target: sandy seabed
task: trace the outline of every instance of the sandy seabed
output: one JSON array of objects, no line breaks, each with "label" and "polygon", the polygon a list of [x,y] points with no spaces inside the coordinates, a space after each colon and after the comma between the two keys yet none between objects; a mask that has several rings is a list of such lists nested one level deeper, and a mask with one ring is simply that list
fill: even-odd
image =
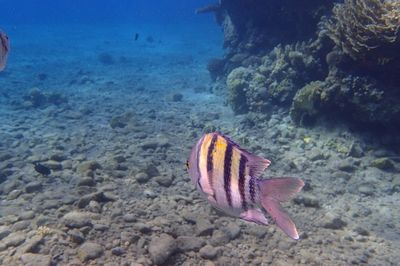
[{"label": "sandy seabed", "polygon": [[[222,56],[219,28],[192,25],[144,26],[117,25],[99,26],[68,25],[48,26],[14,26],[10,31],[12,50],[6,71],[0,73],[0,229],[0,265],[291,265],[396,265],[400,259],[400,236],[399,223],[400,163],[398,154],[383,145],[374,137],[352,132],[342,125],[301,128],[294,126],[286,112],[234,116],[222,92],[213,93],[206,66],[209,58]],[[292,241],[274,225],[262,226],[221,215],[199,196],[185,171],[185,162],[192,146],[203,133],[216,130],[227,134],[243,147],[272,161],[264,176],[298,176],[306,181],[305,189],[292,201],[284,204],[300,231],[300,241]],[[33,162],[38,161],[52,170],[50,176],[44,176],[34,170]],[[140,32],[139,40],[134,41],[135,32]]]}]

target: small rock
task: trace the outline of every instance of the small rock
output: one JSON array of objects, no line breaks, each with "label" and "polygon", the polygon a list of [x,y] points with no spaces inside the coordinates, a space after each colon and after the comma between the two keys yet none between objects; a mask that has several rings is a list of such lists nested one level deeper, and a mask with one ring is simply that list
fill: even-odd
[{"label": "small rock", "polygon": [[171,176],[169,175],[160,175],[162,176],[157,176],[154,178],[156,182],[160,185],[165,186],[163,187],[168,187],[172,184],[173,180]]},{"label": "small rock", "polygon": [[18,246],[24,242],[26,237],[26,234],[18,232],[14,233],[12,233],[2,240],[2,243],[7,247],[11,247],[11,246],[15,247]]},{"label": "small rock", "polygon": [[196,235],[198,236],[202,236],[211,235],[214,229],[214,225],[207,219],[203,218],[199,218],[196,222]]},{"label": "small rock", "polygon": [[8,201],[9,200],[13,200],[19,197],[23,192],[22,190],[16,189],[11,191],[10,191],[7,196]]},{"label": "small rock", "polygon": [[99,162],[93,161],[87,161],[82,163],[77,167],[77,171],[82,174],[84,174],[89,171],[94,171],[98,169],[102,169],[102,167]]},{"label": "small rock", "polygon": [[319,208],[320,206],[318,198],[313,195],[309,194],[305,194],[303,193],[302,195],[294,199],[294,202],[297,204],[302,204],[306,207]]},{"label": "small rock", "polygon": [[338,164],[338,169],[345,172],[354,172],[356,169],[356,167],[350,163],[346,161],[344,162],[342,162]]},{"label": "small rock", "polygon": [[61,154],[54,154],[50,156],[50,159],[57,162],[61,162],[67,159],[67,157],[65,155]]},{"label": "small rock", "polygon": [[89,260],[95,259],[99,257],[103,254],[103,247],[100,245],[96,243],[88,242],[86,242],[79,247],[78,252],[78,256],[82,262],[85,262]]},{"label": "small rock", "polygon": [[356,232],[360,235],[363,236],[368,236],[370,235],[368,230],[367,230],[364,228],[360,226],[358,226],[353,230]]},{"label": "small rock", "polygon": [[392,160],[388,159],[390,158],[382,157],[384,158],[379,158],[374,160],[371,162],[371,166],[375,167],[382,170],[389,171],[394,169],[394,165]]},{"label": "small rock", "polygon": [[123,217],[123,220],[126,222],[136,222],[137,219],[135,215],[130,213],[129,214],[125,214]]},{"label": "small rock", "polygon": [[140,183],[146,183],[148,180],[149,182],[150,176],[144,172],[140,172],[135,175],[135,179]]},{"label": "small rock", "polygon": [[9,227],[4,225],[0,225],[0,240],[1,240],[6,237],[12,232]]},{"label": "small rock", "polygon": [[153,177],[161,175],[160,174],[157,168],[157,167],[152,164],[148,164],[146,167],[145,172],[149,177]]},{"label": "small rock", "polygon": [[341,218],[334,214],[329,212],[327,213],[326,213],[321,222],[321,226],[328,229],[335,229],[333,230],[341,229],[348,224],[341,219]]},{"label": "small rock", "polygon": [[183,97],[184,96],[180,93],[174,93],[172,96],[172,101],[177,102],[178,102],[182,101]]},{"label": "small rock", "polygon": [[20,231],[25,229],[29,227],[31,223],[32,222],[24,220],[22,221],[21,221],[14,223],[12,227],[13,231]]},{"label": "small rock", "polygon": [[216,248],[210,245],[205,245],[207,246],[202,247],[199,251],[200,256],[205,259],[213,259],[217,256],[217,252],[218,253]]},{"label": "small rock", "polygon": [[189,236],[179,236],[176,240],[179,251],[180,250],[185,252],[190,251],[197,251],[202,247],[204,246],[205,242],[202,238]]},{"label": "small rock", "polygon": [[221,246],[226,244],[230,242],[228,235],[223,232],[219,230],[215,230],[212,235],[211,240],[210,238],[210,243],[214,246]]},{"label": "small rock", "polygon": [[176,243],[174,238],[167,234],[161,234],[161,236],[157,237],[153,237],[149,245],[148,250],[150,254],[150,256],[153,262],[158,265],[162,265],[176,250],[177,248]]},{"label": "small rock", "polygon": [[96,183],[92,177],[84,177],[82,178],[78,181],[77,186],[89,186],[91,187],[96,185]]},{"label": "small rock", "polygon": [[42,164],[52,170],[62,170],[62,164],[60,164],[60,163],[56,161],[51,160],[49,161],[45,162]]},{"label": "small rock", "polygon": [[85,240],[85,238],[82,232],[76,229],[73,229],[68,231],[68,236],[69,236],[71,241],[74,243],[78,244],[82,244]]},{"label": "small rock", "polygon": [[50,266],[51,264],[51,256],[47,255],[38,254],[30,253],[26,253],[20,256],[21,263],[22,262],[24,265],[29,266],[35,266],[39,265],[44,266]]},{"label": "small rock", "polygon": [[35,213],[32,211],[24,211],[20,213],[19,216],[20,219],[23,220],[33,219],[35,217]]},{"label": "small rock", "polygon": [[364,154],[364,153],[360,145],[356,143],[353,143],[350,147],[348,154],[348,156],[354,157],[355,158],[359,158],[363,156]]},{"label": "small rock", "polygon": [[97,219],[100,217],[96,214],[87,212],[85,212],[72,211],[66,214],[65,214],[62,220],[65,225],[70,228],[80,228],[86,226],[92,226],[92,224],[91,220],[93,219]]},{"label": "small rock", "polygon": [[364,183],[359,186],[358,187],[358,191],[362,194],[369,196],[373,195],[374,193],[374,186],[370,183]]},{"label": "small rock", "polygon": [[31,193],[39,191],[42,189],[42,184],[38,181],[33,181],[29,183],[25,186],[25,189],[26,193]]},{"label": "small rock", "polygon": [[136,223],[134,226],[134,228],[142,233],[146,234],[151,232],[152,231],[151,227],[146,224],[142,223]]},{"label": "small rock", "polygon": [[113,247],[111,251],[113,255],[120,256],[124,254],[126,252],[124,248],[120,247]]},{"label": "small rock", "polygon": [[223,228],[223,230],[229,238],[231,240],[232,240],[236,239],[239,235],[241,230],[239,226],[237,224],[233,223],[229,223],[226,227]]}]

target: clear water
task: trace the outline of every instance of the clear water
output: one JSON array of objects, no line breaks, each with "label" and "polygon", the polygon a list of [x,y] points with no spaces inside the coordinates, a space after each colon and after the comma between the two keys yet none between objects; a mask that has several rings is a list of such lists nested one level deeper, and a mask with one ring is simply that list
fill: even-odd
[{"label": "clear water", "polygon": [[[393,265],[399,260],[399,190],[398,155],[378,142],[375,137],[352,132],[344,127],[297,128],[292,125],[287,114],[278,112],[252,126],[246,126],[246,115],[235,116],[228,104],[225,91],[211,91],[213,84],[206,69],[209,59],[224,57],[223,35],[212,14],[195,15],[194,10],[210,1],[165,0],[155,1],[56,1],[0,0],[0,28],[10,37],[11,49],[6,68],[0,75],[0,265],[19,265],[32,261],[37,265],[154,265],[157,249],[171,251],[161,265],[347,265],[352,264]],[[202,134],[212,130],[222,131],[248,150],[271,160],[272,164],[265,176],[299,176],[309,184],[295,201],[284,204],[300,231],[300,241],[289,240],[275,225],[262,226],[225,216],[211,208],[191,183],[184,166],[191,148]],[[383,156],[392,158],[396,169],[388,172],[369,167],[369,162]],[[348,156],[348,148],[355,143],[362,143],[366,149],[358,159]],[[34,167],[34,161],[51,168],[50,176],[41,175]],[[353,170],[339,171],[347,161],[356,166]]]}]

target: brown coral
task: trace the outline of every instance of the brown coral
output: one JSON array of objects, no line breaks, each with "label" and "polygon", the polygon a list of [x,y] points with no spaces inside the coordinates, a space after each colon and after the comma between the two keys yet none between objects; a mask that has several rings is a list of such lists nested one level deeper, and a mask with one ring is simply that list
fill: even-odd
[{"label": "brown coral", "polygon": [[345,0],[344,3],[336,4],[333,9],[334,17],[325,24],[328,31],[328,36],[348,55],[355,60],[377,65],[383,65],[394,60],[399,60],[400,36],[399,37],[400,22],[400,2],[396,0]]}]

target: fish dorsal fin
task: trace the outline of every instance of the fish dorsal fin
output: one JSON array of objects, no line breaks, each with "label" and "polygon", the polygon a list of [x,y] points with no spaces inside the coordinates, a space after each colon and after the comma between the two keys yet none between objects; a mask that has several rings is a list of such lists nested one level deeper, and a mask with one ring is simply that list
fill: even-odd
[{"label": "fish dorsal fin", "polygon": [[249,168],[249,175],[253,177],[257,177],[261,176],[265,169],[269,166],[271,162],[269,160],[259,156],[253,154],[242,148],[232,140],[228,137],[219,133],[221,135],[231,144],[237,149],[246,157],[247,161],[247,165]]},{"label": "fish dorsal fin", "polygon": [[248,166],[250,170],[249,173],[250,176],[255,177],[260,177],[265,170],[269,166],[271,162],[269,160],[259,156],[248,153],[247,150],[245,154],[248,161]]}]

